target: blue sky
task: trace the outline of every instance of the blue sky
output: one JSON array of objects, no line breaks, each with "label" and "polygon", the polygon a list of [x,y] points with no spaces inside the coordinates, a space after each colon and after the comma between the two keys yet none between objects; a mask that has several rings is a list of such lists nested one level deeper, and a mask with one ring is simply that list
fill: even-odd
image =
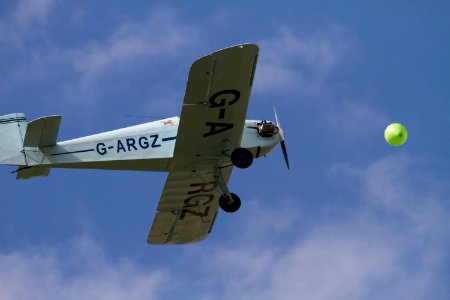
[{"label": "blue sky", "polygon": [[[54,170],[48,178],[17,182],[10,167],[0,167],[0,299],[280,299],[446,299],[450,293],[450,197],[450,103],[450,39],[450,3],[446,1],[283,1],[243,1],[150,2],[21,0],[1,2],[0,11],[0,113],[24,112],[30,120],[45,115],[62,114],[60,139],[68,139],[154,120],[146,116],[161,118],[179,115],[190,64],[196,59],[218,49],[245,42],[260,44],[260,56],[247,118],[272,120],[274,103],[285,130],[292,170],[286,171],[280,149],[255,162],[249,170],[235,170],[229,188],[243,199],[242,208],[235,214],[220,213],[211,237],[198,244],[183,246],[149,246],[146,239],[166,175],[162,173]],[[384,128],[391,122],[402,122],[409,130],[408,142],[401,147],[391,147],[383,139]]]}]

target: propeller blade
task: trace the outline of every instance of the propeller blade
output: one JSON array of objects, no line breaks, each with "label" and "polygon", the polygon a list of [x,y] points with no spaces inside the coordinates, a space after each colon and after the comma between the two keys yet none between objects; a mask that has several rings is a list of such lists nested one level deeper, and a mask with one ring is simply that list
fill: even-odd
[{"label": "propeller blade", "polygon": [[280,142],[283,154],[288,170],[290,169],[290,167],[288,157],[286,146],[284,139]]},{"label": "propeller blade", "polygon": [[276,122],[277,127],[281,130],[281,129],[279,121],[276,110],[275,105],[274,107],[274,111]]},{"label": "propeller blade", "polygon": [[290,169],[290,166],[287,151],[284,134],[283,128],[282,130],[277,114],[275,107],[274,105],[274,112],[277,126],[279,131],[280,143],[287,168]]}]

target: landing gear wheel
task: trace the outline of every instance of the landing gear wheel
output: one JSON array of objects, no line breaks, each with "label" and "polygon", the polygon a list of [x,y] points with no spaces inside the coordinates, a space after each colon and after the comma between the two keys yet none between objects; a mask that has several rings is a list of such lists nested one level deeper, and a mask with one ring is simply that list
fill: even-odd
[{"label": "landing gear wheel", "polygon": [[231,154],[231,160],[234,166],[235,166],[242,169],[247,168],[252,164],[253,160],[253,156],[251,152],[248,149],[244,148],[235,148]]},{"label": "landing gear wheel", "polygon": [[225,194],[220,197],[219,201],[219,205],[223,211],[230,213],[236,212],[240,207],[241,206],[241,202],[239,197],[235,194],[234,193],[230,193],[231,196],[233,201],[231,202]]}]

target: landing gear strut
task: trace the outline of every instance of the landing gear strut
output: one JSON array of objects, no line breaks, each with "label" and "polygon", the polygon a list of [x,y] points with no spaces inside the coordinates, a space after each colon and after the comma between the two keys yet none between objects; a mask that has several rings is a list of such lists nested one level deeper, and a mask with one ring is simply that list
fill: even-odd
[{"label": "landing gear strut", "polygon": [[241,204],[240,198],[235,194],[229,192],[228,188],[223,176],[222,172],[220,168],[217,168],[214,173],[214,176],[219,187],[222,193],[221,197],[219,199],[219,205],[222,210],[229,213],[235,212],[240,208]]},{"label": "landing gear strut", "polygon": [[[214,172],[214,177],[222,193],[221,197],[219,199],[219,205],[222,210],[229,213],[235,212],[239,209],[241,205],[241,201],[239,197],[235,194],[229,192],[227,184],[224,178],[220,167],[217,167]],[[234,148],[233,144],[229,140],[225,139],[224,142],[224,150],[223,155],[230,158],[233,165],[239,168],[248,168],[253,162],[253,154],[246,148]],[[229,154],[231,151],[231,155]]]}]

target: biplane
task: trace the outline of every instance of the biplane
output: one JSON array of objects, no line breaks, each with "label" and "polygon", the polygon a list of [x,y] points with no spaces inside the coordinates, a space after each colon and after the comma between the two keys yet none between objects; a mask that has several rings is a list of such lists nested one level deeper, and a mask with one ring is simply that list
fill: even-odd
[{"label": "biplane", "polygon": [[233,168],[249,168],[255,158],[265,156],[280,142],[288,169],[289,163],[283,133],[275,111],[276,124],[265,120],[245,120],[257,62],[259,49],[256,44],[244,44],[220,50],[196,60],[191,66],[180,116],[65,141],[57,142],[61,116],[47,116],[28,122],[23,112],[0,116],[0,164],[17,166],[16,178],[21,179],[48,176],[52,168],[67,168],[152,171],[169,172],[167,177],[147,241],[152,244],[181,244],[197,242],[207,237],[211,232],[219,210],[231,213],[239,209],[241,201],[237,195],[230,192],[227,185]]}]

